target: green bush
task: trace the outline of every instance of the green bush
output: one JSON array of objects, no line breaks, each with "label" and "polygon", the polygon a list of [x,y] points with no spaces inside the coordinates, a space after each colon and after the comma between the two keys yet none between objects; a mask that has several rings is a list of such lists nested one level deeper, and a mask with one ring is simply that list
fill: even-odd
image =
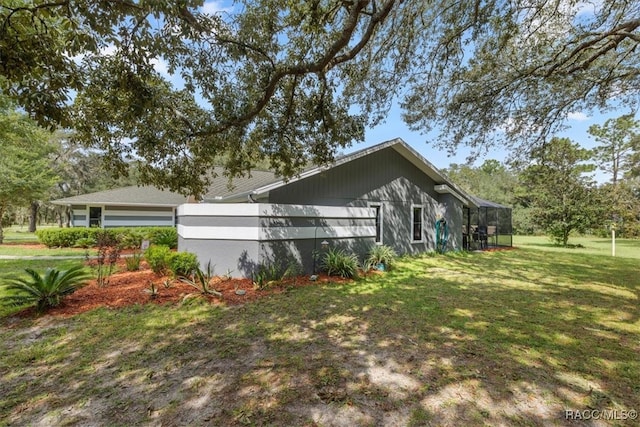
[{"label": "green bush", "polygon": [[120,236],[120,244],[123,249],[139,249],[145,237],[143,230],[141,230],[130,228],[123,229],[114,229]]},{"label": "green bush", "polygon": [[[120,242],[121,248],[139,248],[144,239],[149,239],[151,243],[158,245],[164,245],[173,249],[177,247],[177,230],[172,227],[119,227],[106,229],[108,234]],[[40,242],[44,244],[48,247],[71,247],[81,244],[87,244],[89,240],[80,240],[83,239],[95,239],[97,234],[103,232],[103,229],[95,228],[76,227],[72,228],[54,228],[39,230],[36,233]]]},{"label": "green bush", "polygon": [[94,235],[97,229],[87,228],[58,228],[44,229],[36,231],[36,234],[40,242],[50,248],[53,247],[73,247],[79,239],[83,239],[94,238]]},{"label": "green bush", "polygon": [[126,269],[128,271],[137,271],[141,268],[140,267],[142,256],[139,252],[135,252],[131,256],[125,257]]},{"label": "green bush", "polygon": [[159,274],[163,274],[167,272],[169,268],[170,262],[172,256],[172,252],[168,246],[161,246],[153,245],[146,250],[144,255],[146,260],[154,273]]},{"label": "green bush", "polygon": [[397,255],[393,248],[385,245],[375,245],[370,251],[367,259],[365,263],[367,270],[374,269],[380,264],[383,264],[385,269],[390,270],[397,257]]},{"label": "green bush", "polygon": [[178,243],[178,239],[177,230],[172,227],[159,227],[150,230],[149,234],[150,242],[153,244],[158,245],[167,246],[172,249],[177,248]]},{"label": "green bush", "polygon": [[356,255],[352,253],[348,254],[344,250],[331,248],[324,256],[323,263],[323,268],[329,276],[338,275],[344,278],[349,278],[356,277],[358,272],[359,263]]},{"label": "green bush", "polygon": [[73,246],[75,247],[84,248],[90,248],[96,245],[96,239],[92,237],[84,237],[79,239],[78,239]]},{"label": "green bush", "polygon": [[41,312],[49,308],[59,305],[63,297],[72,294],[90,278],[90,274],[85,271],[83,265],[77,265],[65,271],[61,271],[56,269],[48,269],[43,276],[39,273],[32,269],[25,269],[29,276],[28,278],[16,278],[10,279],[4,287],[4,291],[0,293],[3,303],[7,305],[15,305],[36,304],[37,311]]},{"label": "green bush", "polygon": [[192,253],[186,252],[178,252],[171,254],[169,262],[169,267],[174,276],[178,277],[181,276],[189,276],[199,267],[199,263],[196,255]]}]

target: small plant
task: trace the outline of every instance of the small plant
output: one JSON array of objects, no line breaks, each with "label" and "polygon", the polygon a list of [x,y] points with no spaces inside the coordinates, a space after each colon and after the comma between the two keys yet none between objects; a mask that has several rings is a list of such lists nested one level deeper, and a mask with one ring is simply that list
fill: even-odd
[{"label": "small plant", "polygon": [[145,292],[149,294],[152,299],[155,299],[158,295],[158,288],[156,284],[152,281],[149,281],[149,287],[144,290]]},{"label": "small plant", "polygon": [[253,278],[254,287],[259,290],[264,290],[278,282],[281,278],[280,269],[275,263],[263,263],[259,265],[257,270]]},{"label": "small plant", "polygon": [[300,271],[300,267],[298,263],[294,262],[289,263],[285,269],[275,263],[271,262],[269,263],[264,263],[259,265],[257,270],[253,277],[254,287],[259,290],[263,290],[280,283],[290,277],[295,277]]},{"label": "small plant", "polygon": [[165,289],[168,289],[172,287],[172,281],[170,279],[166,279],[163,281],[163,285]]},{"label": "small plant", "polygon": [[140,268],[141,261],[142,257],[141,253],[136,251],[130,256],[125,258],[126,267],[127,271],[138,271]]},{"label": "small plant", "polygon": [[391,269],[393,264],[397,257],[397,255],[393,248],[385,245],[375,245],[370,251],[367,259],[365,265],[367,270],[374,269],[379,269],[379,266],[382,265],[384,269]]},{"label": "small plant", "polygon": [[192,253],[186,252],[180,252],[176,253],[172,253],[170,257],[169,263],[169,267],[171,271],[175,277],[184,276],[188,276],[199,267],[199,262],[196,255]]},{"label": "small plant", "polygon": [[150,246],[145,252],[144,256],[149,265],[154,273],[158,275],[164,275],[168,270],[171,257],[172,254],[168,246]]},{"label": "small plant", "polygon": [[85,271],[83,265],[77,265],[65,271],[61,271],[56,269],[48,269],[43,276],[39,273],[32,269],[24,269],[30,277],[26,278],[14,278],[9,280],[8,284],[4,286],[5,292],[1,293],[3,302],[8,305],[13,305],[36,304],[37,311],[41,312],[49,308],[59,305],[64,297],[73,293],[80,287],[90,278],[90,274]]},{"label": "small plant", "polygon": [[181,277],[180,281],[198,289],[202,294],[209,295],[214,295],[222,298],[222,293],[214,289],[210,288],[210,283],[213,276],[213,271],[214,269],[209,260],[206,267],[206,271],[199,268],[195,269],[190,277]]},{"label": "small plant", "polygon": [[97,253],[96,261],[97,269],[97,280],[98,286],[103,287],[109,284],[110,277],[120,256],[121,250],[118,239],[115,235],[107,230],[97,230],[95,234]]},{"label": "small plant", "polygon": [[338,275],[344,278],[349,278],[356,277],[357,275],[359,264],[356,254],[347,254],[344,250],[331,248],[324,256],[323,261],[323,267],[329,276]]},{"label": "small plant", "polygon": [[228,281],[232,279],[232,274],[234,270],[233,270],[229,268],[226,273],[222,276],[224,281]]}]

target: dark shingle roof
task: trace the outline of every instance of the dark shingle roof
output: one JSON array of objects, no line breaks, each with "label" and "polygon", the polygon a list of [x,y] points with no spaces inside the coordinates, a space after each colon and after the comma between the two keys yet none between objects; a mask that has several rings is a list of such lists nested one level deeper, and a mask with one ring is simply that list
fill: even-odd
[{"label": "dark shingle roof", "polygon": [[213,179],[213,184],[208,188],[207,192],[203,195],[202,199],[206,201],[214,201],[217,199],[226,198],[233,195],[248,192],[257,188],[276,182],[280,180],[272,171],[255,170],[251,171],[250,175],[234,178],[229,187],[229,182],[227,178],[223,176],[221,168],[215,168],[214,172],[218,176]]}]

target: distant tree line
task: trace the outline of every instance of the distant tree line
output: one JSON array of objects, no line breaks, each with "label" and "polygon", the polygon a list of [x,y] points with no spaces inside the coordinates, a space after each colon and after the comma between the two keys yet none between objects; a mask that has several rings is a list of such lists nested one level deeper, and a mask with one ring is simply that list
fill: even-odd
[{"label": "distant tree line", "polygon": [[[478,167],[452,164],[446,171],[453,181],[474,195],[512,207],[514,234],[544,233],[550,235],[558,244],[567,245],[570,233],[589,233],[597,235],[608,235],[612,227],[616,228],[618,235],[631,238],[640,238],[640,125],[631,114],[614,119],[609,119],[602,125],[592,125],[588,131],[598,144],[593,150],[584,149],[577,143],[566,138],[553,138],[545,144],[533,150],[527,161],[520,160],[507,165],[494,160],[488,160]],[[593,175],[598,167],[609,179],[605,182],[597,183]]]},{"label": "distant tree line", "polygon": [[[599,144],[592,150],[584,149],[577,143],[565,138],[555,138],[532,150],[528,160],[508,163],[488,159],[478,167],[454,164],[445,170],[452,180],[472,194],[513,208],[514,232],[518,234],[546,233],[565,246],[571,233],[608,234],[611,227],[616,227],[619,235],[626,237],[640,237],[640,125],[631,114],[608,120],[602,126],[594,125],[588,131]],[[9,98],[0,96],[0,211],[0,244],[3,238],[2,228],[14,224],[28,224],[30,232],[35,230],[39,218],[65,226],[70,224],[70,209],[51,205],[50,200],[140,183],[139,171],[143,160],[131,161],[114,169],[105,168],[104,152],[87,148],[74,142],[73,131],[48,132],[40,127],[17,108]],[[609,181],[598,184],[593,177],[596,167],[608,175]]]}]

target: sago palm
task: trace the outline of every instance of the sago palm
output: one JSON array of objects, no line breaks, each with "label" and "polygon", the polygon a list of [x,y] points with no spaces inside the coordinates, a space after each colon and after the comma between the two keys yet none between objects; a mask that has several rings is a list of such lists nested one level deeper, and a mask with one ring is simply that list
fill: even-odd
[{"label": "sago palm", "polygon": [[29,305],[36,304],[37,311],[41,312],[49,308],[59,305],[63,297],[73,293],[80,287],[90,278],[90,274],[85,271],[83,265],[77,265],[65,271],[54,269],[47,269],[44,275],[30,268],[24,269],[30,277],[26,278],[12,278],[4,286],[3,296],[1,298],[5,305]]}]

